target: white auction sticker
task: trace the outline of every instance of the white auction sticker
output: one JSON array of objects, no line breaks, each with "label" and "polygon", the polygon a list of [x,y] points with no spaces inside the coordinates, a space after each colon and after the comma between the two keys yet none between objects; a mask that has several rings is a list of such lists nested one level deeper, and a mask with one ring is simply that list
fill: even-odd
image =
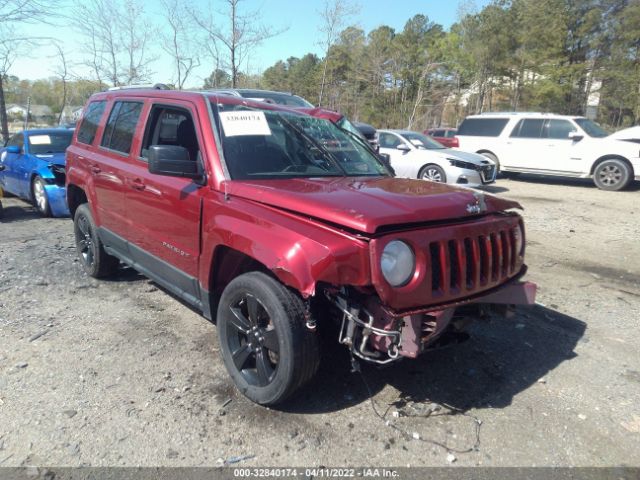
[{"label": "white auction sticker", "polygon": [[51,144],[51,139],[49,135],[33,135],[29,136],[29,143],[32,145],[47,145]]},{"label": "white auction sticker", "polygon": [[220,112],[219,114],[225,135],[228,137],[235,136],[260,135],[266,136],[271,135],[271,131],[266,119],[264,112],[260,111],[233,111],[231,112]]}]

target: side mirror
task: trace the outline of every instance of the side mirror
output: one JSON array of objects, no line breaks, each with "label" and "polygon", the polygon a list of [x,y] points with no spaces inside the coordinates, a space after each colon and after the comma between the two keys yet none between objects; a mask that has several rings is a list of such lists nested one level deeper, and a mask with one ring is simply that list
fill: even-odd
[{"label": "side mirror", "polygon": [[407,145],[403,143],[401,143],[395,148],[400,151],[401,151],[406,154],[408,152],[412,149]]},{"label": "side mirror", "polygon": [[8,153],[15,154],[20,154],[21,152],[21,148],[17,146],[8,146],[5,151]]},{"label": "side mirror", "polygon": [[148,150],[148,169],[150,173],[159,175],[190,178],[196,180],[202,179],[203,175],[201,170],[199,161],[190,160],[189,153],[187,149],[181,146],[169,145],[151,145]]},{"label": "side mirror", "polygon": [[571,140],[576,142],[581,140],[585,137],[584,136],[577,132],[571,132],[568,134],[568,138]]}]

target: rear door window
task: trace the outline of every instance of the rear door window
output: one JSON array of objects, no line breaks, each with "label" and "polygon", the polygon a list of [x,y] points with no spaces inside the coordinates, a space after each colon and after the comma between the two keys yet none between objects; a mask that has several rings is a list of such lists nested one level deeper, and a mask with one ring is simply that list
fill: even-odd
[{"label": "rear door window", "polygon": [[140,102],[123,102],[115,102],[111,112],[102,139],[101,146],[125,154],[129,154],[135,131],[142,108],[143,104]]},{"label": "rear door window", "polygon": [[541,138],[543,127],[545,120],[543,119],[521,119],[518,123],[512,132],[510,137],[537,139]]},{"label": "rear door window", "polygon": [[508,122],[509,118],[468,118],[463,121],[458,130],[457,134],[460,135],[494,137],[499,136]]},{"label": "rear door window", "polygon": [[85,113],[77,135],[77,141],[84,144],[92,144],[95,138],[99,122],[105,109],[106,101],[91,102],[87,108]]}]

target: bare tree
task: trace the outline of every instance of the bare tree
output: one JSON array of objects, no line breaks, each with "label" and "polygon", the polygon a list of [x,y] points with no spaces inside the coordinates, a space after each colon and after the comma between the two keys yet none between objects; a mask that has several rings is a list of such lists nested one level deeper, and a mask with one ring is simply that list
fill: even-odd
[{"label": "bare tree", "polygon": [[155,29],[146,19],[143,3],[139,0],[76,0],[72,10],[73,27],[86,39],[83,43],[84,57],[84,65],[88,67],[99,84],[108,83],[114,86],[143,82],[149,79],[149,66],[156,58],[149,56],[149,48]]},{"label": "bare tree", "polygon": [[125,0],[121,20],[120,42],[125,56],[126,65],[123,72],[124,84],[133,84],[148,81],[150,76],[149,65],[158,58],[148,56],[148,48],[156,31],[155,27],[151,23],[146,20],[143,4],[137,0]]},{"label": "bare tree", "polygon": [[318,12],[322,19],[322,24],[319,30],[323,35],[322,45],[325,53],[318,105],[322,105],[326,81],[327,68],[330,49],[339,36],[341,30],[345,27],[347,20],[359,10],[359,6],[350,2],[349,0],[325,0],[322,10]]},{"label": "bare tree", "polygon": [[[257,23],[256,19],[260,18],[260,11],[241,12],[240,4],[245,0],[223,0],[227,7],[225,11],[219,12],[219,16],[227,18],[227,28],[221,28],[214,23],[211,13],[206,14],[199,10],[191,9],[191,16],[202,30],[206,33],[206,37],[211,40],[219,60],[217,40],[226,51],[227,65],[231,72],[231,81],[234,88],[238,86],[239,75],[241,66],[246,62],[250,53],[264,41],[281,33],[286,29],[277,29]],[[212,12],[211,4],[206,11]],[[218,61],[217,67],[221,66]]]},{"label": "bare tree", "polygon": [[60,112],[58,118],[58,124],[61,123],[63,114],[66,107],[67,97],[67,83],[69,79],[70,75],[65,52],[59,44],[55,43],[58,58],[60,63],[55,73],[59,78],[61,82],[62,86],[62,99],[60,108]]},{"label": "bare tree", "polygon": [[192,71],[200,65],[199,57],[194,53],[195,49],[193,43],[192,36],[188,30],[186,20],[188,17],[184,7],[179,0],[162,0],[163,10],[163,14],[168,27],[163,39],[162,46],[163,50],[172,57],[176,74],[175,83],[178,89],[183,89],[186,82]]},{"label": "bare tree", "polygon": [[5,143],[9,136],[4,87],[4,83],[7,78],[9,70],[22,49],[36,40],[35,38],[22,36],[16,31],[16,27],[22,24],[49,23],[55,18],[59,3],[57,0],[0,0],[0,132]]}]

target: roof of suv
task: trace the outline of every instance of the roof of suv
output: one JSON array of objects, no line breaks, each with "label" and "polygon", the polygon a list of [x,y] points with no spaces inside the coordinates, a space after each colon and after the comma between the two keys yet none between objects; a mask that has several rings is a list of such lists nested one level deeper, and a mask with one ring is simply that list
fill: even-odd
[{"label": "roof of suv", "polygon": [[467,116],[466,118],[476,118],[499,117],[531,117],[552,118],[567,119],[580,118],[584,118],[579,115],[562,115],[553,113],[543,112],[511,112],[505,111],[503,112],[485,112],[480,114],[472,115]]}]

